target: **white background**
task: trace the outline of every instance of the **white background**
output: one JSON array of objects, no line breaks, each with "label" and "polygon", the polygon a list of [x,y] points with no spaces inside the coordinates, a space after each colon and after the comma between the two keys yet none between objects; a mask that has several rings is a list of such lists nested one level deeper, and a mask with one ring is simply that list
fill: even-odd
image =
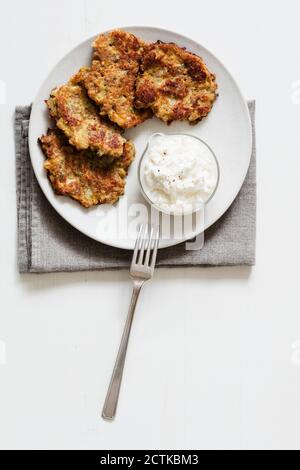
[{"label": "white background", "polygon": [[[299,182],[300,170],[299,137],[300,105],[293,87],[300,78],[300,5],[299,1],[221,0],[210,2],[186,0],[117,1],[89,0],[82,1],[54,0],[47,2],[7,0],[0,5],[0,78],[6,85],[6,103],[0,105],[1,211],[0,252],[1,262],[0,285],[0,448],[193,449],[300,448],[300,323],[299,300]],[[131,338],[117,420],[113,423],[102,422],[100,414],[124,323],[131,291],[131,284],[127,272],[36,275],[18,275],[16,264],[16,212],[14,168],[13,113],[16,104],[30,104],[46,74],[64,54],[84,39],[109,28],[141,24],[171,29],[197,40],[218,56],[234,75],[247,98],[257,98],[258,195],[257,266],[251,270],[242,268],[160,270],[142,292]]]}]

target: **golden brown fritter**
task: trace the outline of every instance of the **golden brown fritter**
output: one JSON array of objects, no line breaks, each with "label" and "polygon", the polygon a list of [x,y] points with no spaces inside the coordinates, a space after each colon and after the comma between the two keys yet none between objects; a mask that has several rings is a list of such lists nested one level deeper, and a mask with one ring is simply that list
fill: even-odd
[{"label": "golden brown fritter", "polygon": [[109,203],[114,204],[124,192],[125,186],[125,179],[130,165],[135,155],[135,149],[132,141],[127,141],[124,146],[124,151],[123,156],[117,159],[106,156],[100,159],[95,157],[94,152],[85,150],[79,151],[69,144],[62,132],[57,129],[53,129],[39,139],[46,158],[44,166],[48,173],[49,178],[56,193],[60,195],[68,196],[76,200],[86,208],[99,204]]},{"label": "golden brown fritter", "polygon": [[107,67],[102,65],[97,61],[93,61],[90,73],[88,75],[85,84],[89,97],[99,105],[101,109],[100,114],[108,116],[110,120],[116,123],[121,127],[125,129],[135,127],[153,115],[150,110],[139,110],[134,108],[134,92],[136,77],[136,73],[134,68],[124,67],[120,68],[119,64],[113,64]]},{"label": "golden brown fritter", "polygon": [[175,120],[187,120],[191,123],[195,123],[199,121],[209,113],[216,98],[217,85],[215,81],[215,75],[210,72],[201,58],[172,43],[163,43],[159,41],[157,43],[147,46],[143,57],[142,68],[143,72],[136,82],[136,100],[135,105],[139,108],[151,108],[155,115],[166,123],[170,123]]},{"label": "golden brown fritter", "polygon": [[135,90],[135,84],[139,69],[144,49],[145,43],[132,34],[120,30],[116,30],[106,34],[102,34],[97,37],[93,44],[94,50],[94,59],[90,71],[85,70],[85,78],[84,83],[88,93],[89,97],[99,105],[101,109],[100,114],[108,116],[110,120],[116,123],[124,129],[133,127],[143,122],[152,115],[151,110],[138,110],[134,108]]},{"label": "golden brown fritter", "polygon": [[99,110],[95,104],[89,99],[81,82],[83,78],[84,69],[75,76],[65,85],[59,87],[52,91],[50,97],[47,101],[47,105],[51,116],[56,122],[57,127],[63,131],[68,138],[70,143],[75,146],[78,150],[90,149],[96,152],[98,156],[107,155],[115,157],[120,157],[123,153],[123,148],[126,140],[122,137],[119,129],[106,119],[99,116]]},{"label": "golden brown fritter", "polygon": [[121,30],[114,30],[106,34],[100,34],[94,41],[92,45],[94,49],[94,60],[98,60],[105,64],[109,65],[113,62],[134,62],[139,63],[142,57],[146,43],[142,40],[131,33]]}]

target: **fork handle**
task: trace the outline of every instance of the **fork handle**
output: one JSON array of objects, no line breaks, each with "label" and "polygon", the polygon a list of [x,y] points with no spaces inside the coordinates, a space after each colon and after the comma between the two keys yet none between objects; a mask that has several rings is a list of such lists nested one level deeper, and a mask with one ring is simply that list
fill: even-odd
[{"label": "fork handle", "polygon": [[133,290],[128,314],[119,349],[115,364],[110,383],[107,393],[102,413],[102,418],[106,420],[113,420],[116,414],[119,395],[123,373],[127,350],[135,309],[141,288],[145,281],[141,280],[141,281],[134,280]]}]

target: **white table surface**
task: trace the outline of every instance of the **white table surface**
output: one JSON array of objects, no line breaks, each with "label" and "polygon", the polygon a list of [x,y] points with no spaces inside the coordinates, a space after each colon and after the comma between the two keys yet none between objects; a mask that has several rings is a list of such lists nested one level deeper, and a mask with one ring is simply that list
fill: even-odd
[{"label": "white table surface", "polygon": [[[299,209],[300,35],[299,29],[300,5],[298,1],[216,0],[212,3],[193,0],[153,0],[147,3],[132,0],[112,2],[100,0],[54,0],[47,2],[7,0],[1,4],[0,27],[1,60],[0,75],[0,138],[1,171],[0,198],[2,221],[0,236],[0,294],[0,448],[195,449],[300,448],[299,420],[300,415]],[[258,194],[257,264],[254,269],[235,268],[159,270],[153,281],[146,285],[140,299],[131,339],[117,418],[114,423],[107,423],[99,418],[127,311],[131,288],[127,272],[35,275],[18,275],[16,265],[16,212],[14,168],[13,114],[16,104],[30,104],[49,69],[70,49],[85,38],[112,27],[140,24],[165,27],[190,36],[215,53],[233,73],[247,98],[257,98]],[[6,103],[1,92],[6,84]]]}]

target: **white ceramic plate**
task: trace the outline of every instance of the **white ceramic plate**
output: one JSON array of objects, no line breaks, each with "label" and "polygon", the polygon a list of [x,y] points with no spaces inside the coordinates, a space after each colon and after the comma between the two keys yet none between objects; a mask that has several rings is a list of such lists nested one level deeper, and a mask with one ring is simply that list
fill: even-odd
[{"label": "white ceramic plate", "polygon": [[232,203],[241,188],[249,166],[252,146],[251,122],[247,105],[235,81],[221,62],[211,53],[198,43],[174,32],[150,27],[129,27],[125,29],[150,42],[154,42],[159,39],[165,42],[174,42],[181,46],[202,57],[210,70],[216,74],[219,95],[209,116],[194,127],[180,121],[168,126],[154,118],[133,129],[126,131],[126,137],[133,139],[137,152],[136,158],[130,169],[127,180],[126,193],[115,206],[101,206],[85,209],[71,199],[55,195],[43,168],[44,156],[37,142],[39,136],[47,132],[47,128],[51,126],[44,101],[54,87],[64,83],[81,67],[90,63],[92,38],[82,43],[65,56],[51,72],[42,85],[33,104],[29,132],[29,142],[32,165],[38,181],[46,197],[58,213],[73,226],[88,236],[102,243],[126,249],[132,249],[134,245],[135,227],[147,217],[144,200],[139,189],[137,174],[138,163],[150,135],[155,132],[183,132],[195,135],[207,142],[214,151],[218,159],[220,167],[220,180],[218,188],[213,198],[205,207],[205,217],[193,227],[188,228],[179,238],[171,239],[167,237],[161,240],[160,249],[189,239],[210,226],[220,218]]}]

